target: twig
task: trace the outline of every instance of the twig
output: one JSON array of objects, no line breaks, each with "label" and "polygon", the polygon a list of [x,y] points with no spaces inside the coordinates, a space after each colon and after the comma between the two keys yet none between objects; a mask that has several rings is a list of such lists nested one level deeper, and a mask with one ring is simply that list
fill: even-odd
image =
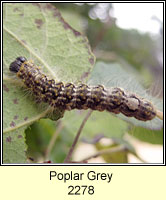
[{"label": "twig", "polygon": [[109,148],[110,149],[106,149],[99,151],[96,153],[90,156],[89,156],[79,162],[84,162],[92,158],[95,158],[104,154],[111,154],[117,152],[119,152],[128,151],[127,147],[124,145],[118,145],[120,146]]},{"label": "twig", "polygon": [[59,134],[63,128],[64,126],[61,121],[60,121],[58,126],[52,137],[48,146],[45,152],[45,160],[47,160],[50,154],[50,152],[51,152],[57,138]]},{"label": "twig", "polygon": [[90,116],[93,111],[91,109],[87,114],[82,122],[82,123],[77,133],[73,143],[69,151],[67,156],[66,157],[64,161],[64,163],[68,163],[70,160],[75,147],[77,143],[83,128],[86,122]]},{"label": "twig", "polygon": [[78,162],[82,163],[87,161],[91,159],[91,158],[95,158],[104,154],[110,154],[118,152],[123,152],[125,151],[130,153],[137,157],[141,162],[146,163],[146,161],[145,161],[135,153],[130,151],[125,145],[118,145],[120,146],[109,148],[110,149],[106,149],[99,151],[96,153],[92,155],[87,157],[84,159]]}]

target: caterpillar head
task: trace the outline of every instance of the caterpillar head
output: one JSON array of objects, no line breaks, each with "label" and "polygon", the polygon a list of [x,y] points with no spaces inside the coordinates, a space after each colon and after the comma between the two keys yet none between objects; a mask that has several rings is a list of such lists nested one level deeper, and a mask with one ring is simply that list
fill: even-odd
[{"label": "caterpillar head", "polygon": [[9,69],[11,71],[15,73],[17,73],[19,70],[23,62],[24,63],[27,59],[24,57],[17,57],[15,61],[10,64]]}]

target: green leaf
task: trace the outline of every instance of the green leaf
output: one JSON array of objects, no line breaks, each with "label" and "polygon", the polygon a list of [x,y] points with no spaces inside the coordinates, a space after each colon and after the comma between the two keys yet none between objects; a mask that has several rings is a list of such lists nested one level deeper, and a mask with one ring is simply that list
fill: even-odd
[{"label": "green leaf", "polygon": [[65,21],[70,24],[73,28],[81,32],[83,32],[83,27],[84,21],[85,19],[79,14],[75,12],[73,12],[70,10],[60,9],[61,14]]},{"label": "green leaf", "polygon": [[[139,78],[136,72],[129,68],[124,67],[120,64],[115,62],[111,63],[109,63],[97,62],[91,74],[91,76],[88,82],[91,85],[95,85],[100,84],[105,85],[106,88],[114,87],[118,87],[122,88],[127,91],[134,93],[150,101],[154,104],[156,108],[162,111],[163,107],[163,104],[161,100],[151,96],[151,95],[146,92],[146,91],[139,82]],[[136,126],[141,126],[146,128],[155,130],[157,129],[161,129],[163,125],[163,121],[155,117],[153,120],[144,122],[145,121],[140,121],[132,117],[127,117],[121,114],[119,114],[115,116],[117,116],[122,119],[135,125]]]},{"label": "green leaf", "polygon": [[12,131],[5,134],[4,133],[3,140],[3,163],[26,163],[26,155],[27,145],[25,143],[25,139],[24,128],[20,128],[16,130],[18,131]]},{"label": "green leaf", "polygon": [[[38,65],[42,66],[42,70],[47,73],[50,77],[60,81],[70,82],[71,81],[86,81],[88,75],[95,61],[93,54],[92,54],[86,37],[77,31],[73,29],[70,25],[66,23],[57,9],[50,4],[46,3],[39,4],[37,3],[3,3],[3,42],[4,46],[3,53],[3,67],[4,77],[3,98],[4,106],[3,104],[4,112],[3,118],[4,130],[4,134],[16,134],[17,129],[22,128],[22,135],[26,128],[32,123],[43,117],[51,117],[50,111],[47,105],[37,105],[33,98],[25,89],[20,87],[21,83],[17,80],[15,76],[8,72],[10,63],[14,61],[16,57],[23,56],[34,61]],[[56,120],[63,116],[63,112],[58,109],[54,111],[52,119]],[[11,161],[9,152],[7,155],[8,144],[4,150],[4,155],[8,157],[3,160]],[[17,149],[16,145],[16,151],[19,155],[21,151],[25,153],[26,147]],[[14,163],[25,163],[25,157],[21,160],[12,160]]]},{"label": "green leaf", "polygon": [[154,144],[163,144],[163,129],[159,130],[149,130],[142,127],[134,127],[129,130],[131,131],[128,131],[128,133],[142,141]]},{"label": "green leaf", "polygon": [[[109,154],[105,154],[101,155],[104,160],[108,163],[128,163],[128,158],[127,156],[128,152],[126,151],[121,151],[112,153]],[[115,147],[116,147],[120,146],[116,144],[113,145],[105,146],[99,143],[98,143],[95,145],[97,149],[98,150],[111,149]]]}]

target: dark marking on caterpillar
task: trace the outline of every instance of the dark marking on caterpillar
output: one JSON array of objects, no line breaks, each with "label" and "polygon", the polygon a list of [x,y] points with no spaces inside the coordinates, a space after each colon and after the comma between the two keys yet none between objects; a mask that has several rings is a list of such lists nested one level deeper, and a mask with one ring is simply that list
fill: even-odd
[{"label": "dark marking on caterpillar", "polygon": [[37,102],[45,102],[55,108],[59,108],[64,110],[81,109],[89,109],[101,111],[105,110],[117,114],[121,113],[128,117],[135,117],[136,119],[144,121],[151,120],[156,116],[156,110],[151,102],[132,93],[124,91],[123,89],[117,87],[106,89],[103,85],[93,86],[89,86],[85,84],[74,85],[73,83],[69,83],[65,84],[62,82],[55,82],[55,80],[49,78],[44,74],[40,71],[39,67],[35,65],[32,61],[28,61],[25,57],[18,57],[15,61],[11,63],[9,69],[17,75],[23,82],[25,86],[31,90],[36,97]]}]

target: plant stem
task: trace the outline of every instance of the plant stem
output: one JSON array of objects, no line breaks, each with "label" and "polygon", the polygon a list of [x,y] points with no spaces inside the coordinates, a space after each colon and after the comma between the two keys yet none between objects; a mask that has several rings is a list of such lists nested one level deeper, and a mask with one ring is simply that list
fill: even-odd
[{"label": "plant stem", "polygon": [[73,143],[69,151],[67,156],[66,157],[64,161],[64,163],[68,163],[70,160],[75,147],[77,143],[83,128],[85,125],[85,124],[93,111],[91,109],[87,114],[82,122],[82,123],[77,133]]},{"label": "plant stem", "polygon": [[57,138],[59,134],[63,128],[64,126],[61,121],[60,121],[56,130],[53,135],[47,148],[45,154],[45,160],[47,160],[48,159],[54,145]]},{"label": "plant stem", "polygon": [[104,154],[109,154],[119,152],[128,151],[128,150],[125,145],[119,145],[121,146],[114,147],[107,149],[106,149],[99,151],[96,153],[90,156],[89,156],[79,162],[84,162],[92,158],[95,158]]}]

